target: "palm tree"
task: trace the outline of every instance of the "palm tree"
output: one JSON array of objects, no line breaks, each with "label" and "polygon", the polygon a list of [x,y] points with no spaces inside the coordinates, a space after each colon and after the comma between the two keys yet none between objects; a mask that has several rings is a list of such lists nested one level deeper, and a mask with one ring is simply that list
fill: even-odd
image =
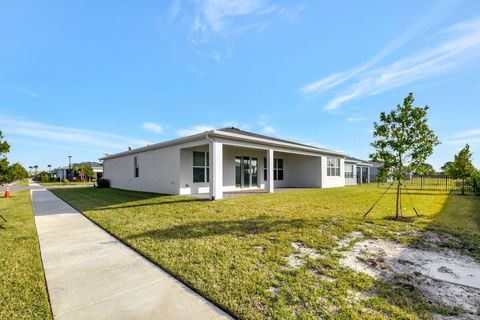
[{"label": "palm tree", "polygon": [[30,176],[32,173],[33,166],[29,166],[30,172]]},{"label": "palm tree", "polygon": [[34,165],[33,167],[35,170],[35,175],[37,175],[37,173],[38,165]]}]

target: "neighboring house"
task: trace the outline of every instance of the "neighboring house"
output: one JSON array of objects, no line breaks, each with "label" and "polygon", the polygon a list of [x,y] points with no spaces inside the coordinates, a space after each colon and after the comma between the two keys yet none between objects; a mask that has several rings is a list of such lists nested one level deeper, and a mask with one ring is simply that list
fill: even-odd
[{"label": "neighboring house", "polygon": [[[86,165],[92,167],[93,171],[94,171],[95,175],[94,179],[97,181],[103,176],[103,166],[101,163],[95,162],[83,162],[79,163],[75,163],[71,165],[73,170],[77,167],[82,165]],[[67,165],[67,167],[55,168],[57,169],[52,170],[52,172],[53,176],[61,181],[65,179],[69,179],[70,175],[70,170]],[[74,180],[79,177],[78,176],[74,171],[72,177]]]},{"label": "neighboring house", "polygon": [[294,187],[325,188],[345,186],[345,162],[346,154],[339,152],[257,134],[233,128],[217,129],[189,136],[103,157],[104,178],[110,180],[111,187],[132,190],[185,195],[207,193],[213,199],[222,199],[224,192],[257,189],[263,189],[268,192],[274,192],[275,188]]},{"label": "neighboring house", "polygon": [[371,162],[362,160],[348,156],[345,159],[345,185],[353,185],[374,182],[372,181],[376,181],[376,173],[372,173],[371,169],[372,170],[375,165]]}]

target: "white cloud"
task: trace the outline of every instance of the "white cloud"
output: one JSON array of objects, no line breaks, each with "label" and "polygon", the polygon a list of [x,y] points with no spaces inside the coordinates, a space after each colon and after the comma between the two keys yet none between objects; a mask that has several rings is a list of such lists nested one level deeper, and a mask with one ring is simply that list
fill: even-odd
[{"label": "white cloud", "polygon": [[156,133],[158,133],[160,134],[164,132],[164,129],[162,125],[160,124],[155,123],[151,122],[143,122],[141,125],[141,129],[142,129]]},{"label": "white cloud", "polygon": [[21,88],[20,91],[25,94],[33,98],[37,98],[39,96],[38,93],[35,92],[29,89],[25,88]]},{"label": "white cloud", "polygon": [[478,65],[478,57],[480,53],[480,19],[462,22],[439,32],[436,36],[442,38],[435,46],[431,46],[400,59],[395,62],[385,66],[372,68],[373,65],[380,61],[383,57],[401,44],[404,40],[395,42],[378,54],[367,63],[351,71],[336,73],[314,83],[303,86],[300,91],[308,97],[332,88],[351,79],[355,79],[342,94],[336,96],[327,103],[325,110],[333,110],[338,108],[344,103],[353,99],[377,94],[389,90],[414,83],[420,80],[446,74],[464,67],[470,67]]},{"label": "white cloud", "polygon": [[273,126],[268,123],[268,116],[264,115],[262,115],[258,118],[257,123],[261,128],[261,130],[265,133],[272,134],[276,132],[276,130]]},{"label": "white cloud", "polygon": [[459,132],[454,136],[460,138],[465,137],[480,136],[480,129],[472,129],[474,130],[470,130]]},{"label": "white cloud", "polygon": [[170,8],[169,15],[170,21],[174,20],[180,12],[182,9],[182,1],[180,0],[174,0],[171,5]]},{"label": "white cloud", "polygon": [[79,129],[51,125],[39,122],[32,121],[22,118],[0,115],[0,126],[5,136],[21,136],[41,140],[42,142],[51,141],[61,142],[69,146],[80,146],[94,148],[103,152],[125,149],[130,146],[135,147],[143,146],[151,143],[144,140],[131,138],[103,132]]},{"label": "white cloud", "polygon": [[366,120],[365,118],[360,117],[356,117],[350,116],[352,117],[349,117],[345,120],[348,122],[352,122],[350,123],[356,122],[360,122]]},{"label": "white cloud", "polygon": [[181,129],[177,131],[177,134],[181,136],[187,136],[196,134],[208,131],[214,130],[214,127],[210,125],[196,125],[192,127],[187,129]]}]

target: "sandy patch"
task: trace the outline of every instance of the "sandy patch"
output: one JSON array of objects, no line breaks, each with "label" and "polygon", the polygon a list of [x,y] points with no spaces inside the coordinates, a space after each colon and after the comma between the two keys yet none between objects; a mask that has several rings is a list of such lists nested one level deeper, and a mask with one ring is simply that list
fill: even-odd
[{"label": "sandy patch", "polygon": [[478,315],[480,308],[480,264],[473,259],[462,255],[452,250],[422,250],[409,247],[389,240],[381,239],[374,240],[370,239],[358,242],[349,250],[344,252],[345,257],[340,260],[341,265],[348,267],[358,272],[363,272],[373,277],[387,282],[399,276],[421,292],[428,301],[445,304],[452,307],[457,306],[471,315]]},{"label": "sandy patch", "polygon": [[307,247],[300,242],[292,242],[291,244],[295,251],[294,253],[284,258],[287,262],[287,266],[292,269],[296,269],[302,266],[306,263],[306,258],[317,259],[321,257],[321,256],[316,249]]}]

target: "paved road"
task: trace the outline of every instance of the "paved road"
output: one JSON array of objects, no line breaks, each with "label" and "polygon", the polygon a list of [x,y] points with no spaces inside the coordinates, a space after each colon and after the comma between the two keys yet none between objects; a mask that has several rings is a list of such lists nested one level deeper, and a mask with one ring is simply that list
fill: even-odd
[{"label": "paved road", "polygon": [[32,196],[35,218],[50,299],[55,319],[230,319],[229,316],[156,266],[110,235],[50,192],[33,183]]}]

